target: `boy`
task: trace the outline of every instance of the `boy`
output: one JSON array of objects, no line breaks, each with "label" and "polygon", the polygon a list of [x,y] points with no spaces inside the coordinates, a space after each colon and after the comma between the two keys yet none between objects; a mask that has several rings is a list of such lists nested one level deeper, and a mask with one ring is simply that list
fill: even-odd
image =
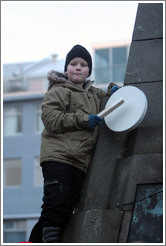
[{"label": "boy", "polygon": [[42,210],[39,220],[32,230],[29,241],[38,243],[43,242],[43,243],[60,242],[62,233],[73,211],[78,200],[82,184],[90,161],[92,149],[96,141],[98,130],[98,126],[102,119],[98,115],[100,103],[100,99],[106,95],[110,96],[119,87],[110,85],[107,92],[105,92],[92,86],[92,81],[86,79],[91,75],[92,67],[92,61],[91,56],[87,50],[80,45],[76,45],[68,52],[65,63],[64,73],[59,73],[52,70],[47,75],[49,82],[48,90],[42,102],[42,120],[45,128],[42,133],[41,153],[40,158],[44,180],[44,192]]}]

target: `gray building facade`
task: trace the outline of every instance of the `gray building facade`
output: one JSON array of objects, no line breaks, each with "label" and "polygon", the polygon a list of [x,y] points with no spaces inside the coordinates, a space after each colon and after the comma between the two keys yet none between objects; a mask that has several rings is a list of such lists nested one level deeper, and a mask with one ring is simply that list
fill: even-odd
[{"label": "gray building facade", "polygon": [[[42,125],[40,122],[40,106],[44,93],[33,95],[29,94],[21,96],[16,94],[7,96],[4,97],[4,141],[3,143],[4,147],[3,160],[4,158],[3,175],[3,181],[4,185],[3,196],[4,228],[4,242],[12,243],[27,240],[31,229],[36,220],[39,216],[41,208],[42,194],[42,179],[41,168],[39,164],[41,130]],[[10,128],[12,123],[12,129]]]}]

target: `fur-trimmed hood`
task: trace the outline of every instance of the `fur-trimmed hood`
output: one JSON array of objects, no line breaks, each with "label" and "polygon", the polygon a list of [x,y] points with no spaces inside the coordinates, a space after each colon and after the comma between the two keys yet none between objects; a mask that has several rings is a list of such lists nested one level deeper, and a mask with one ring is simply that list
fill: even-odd
[{"label": "fur-trimmed hood", "polygon": [[[50,70],[47,74],[47,78],[49,82],[48,90],[50,90],[52,86],[56,83],[70,83],[69,79],[68,81],[68,77],[65,73],[61,73],[54,70]],[[88,80],[86,80],[85,83],[84,87],[87,91],[90,88],[94,81]]]},{"label": "fur-trimmed hood", "polygon": [[47,78],[49,82],[50,83],[52,83],[59,82],[57,83],[62,82],[66,82],[68,80],[68,76],[64,73],[61,73],[54,70],[50,70],[47,74]]}]

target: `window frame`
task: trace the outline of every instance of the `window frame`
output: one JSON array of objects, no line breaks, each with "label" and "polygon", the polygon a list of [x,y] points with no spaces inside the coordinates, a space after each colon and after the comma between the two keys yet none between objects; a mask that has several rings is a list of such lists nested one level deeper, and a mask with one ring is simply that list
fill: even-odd
[{"label": "window frame", "polygon": [[[8,220],[4,220],[3,233],[3,242],[8,244],[9,243],[14,243],[12,242],[4,242],[6,238],[6,234],[9,233],[7,234],[12,233],[17,233],[15,234],[22,232],[25,234],[24,239],[25,237],[25,242],[26,240],[26,233],[27,235],[26,228],[26,220],[24,219],[10,219]],[[7,223],[8,223],[11,222],[13,223],[13,227],[9,228],[6,227]],[[18,224],[20,222],[24,222],[24,227],[22,228],[20,228]]]},{"label": "window frame", "polygon": [[[128,57],[130,45],[123,45],[121,46],[104,47],[99,49],[96,49],[94,53],[95,57],[95,61],[94,74],[95,85],[108,84],[111,82],[119,83],[124,82],[125,72],[122,71],[126,71]],[[103,50],[103,51],[107,50],[109,56],[108,57],[108,66],[96,66],[101,62],[99,62],[97,53],[98,53]],[[124,50],[124,56],[126,56],[126,61],[123,63],[113,63],[114,58],[113,56],[118,50],[119,49]],[[102,74],[104,75],[102,75],[100,79],[100,76]],[[118,77],[117,76],[116,78],[117,74],[119,74]],[[99,74],[99,78],[98,76],[97,74]],[[97,62],[96,60],[97,57]]]},{"label": "window frame", "polygon": [[[4,188],[20,188],[22,185],[22,159],[20,158],[5,158],[3,161],[3,184]],[[7,163],[8,160],[10,162],[15,161],[13,162],[19,161],[20,169],[20,184],[8,185],[8,172],[7,170],[11,167],[6,167]]]},{"label": "window frame", "polygon": [[[40,134],[43,130],[44,129],[44,126],[41,119],[41,114],[42,112],[41,107],[41,103],[37,103],[36,105],[35,103],[35,113],[34,111],[35,117],[35,133]],[[40,129],[40,125],[39,121],[41,121],[41,124],[43,127],[42,129]]]},{"label": "window frame", "polygon": [[[20,104],[18,105],[5,105],[3,112],[4,110],[4,122],[3,126],[4,132],[4,136],[9,137],[18,136],[22,135],[23,131],[23,109],[21,105]],[[19,123],[20,125],[20,131],[17,131],[10,133],[7,131],[7,123],[10,118],[13,118],[17,120],[16,125],[17,123],[16,127],[19,128]],[[7,109],[12,109],[12,108],[16,109],[16,114],[8,112],[7,113]]]}]

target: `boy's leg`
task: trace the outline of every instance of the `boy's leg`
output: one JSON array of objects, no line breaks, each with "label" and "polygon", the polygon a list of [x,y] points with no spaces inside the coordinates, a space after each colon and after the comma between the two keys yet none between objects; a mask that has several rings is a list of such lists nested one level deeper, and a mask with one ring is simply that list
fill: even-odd
[{"label": "boy's leg", "polygon": [[68,218],[72,212],[68,210],[68,205],[70,197],[70,190],[72,177],[70,168],[68,165],[55,162],[47,162],[43,164],[42,168],[44,180],[44,184],[43,193],[44,191],[42,210],[39,220],[33,228],[30,236],[29,241],[33,242],[38,243],[42,242],[43,232],[43,227],[59,227],[64,228],[67,222]]},{"label": "boy's leg", "polygon": [[56,162],[46,162],[48,163],[44,163],[43,167],[44,185],[44,192],[42,209],[41,216],[43,223],[44,226],[58,226],[65,227],[68,219],[72,213],[70,206],[70,199],[72,183],[72,176],[73,168],[69,165]]},{"label": "boy's leg", "polygon": [[37,223],[32,231],[29,241],[34,242],[40,242],[41,230],[45,226],[45,238],[49,234],[56,236],[58,241],[59,236],[56,234],[60,232],[59,228],[64,229],[66,225],[68,220],[72,214],[75,204],[78,199],[78,196],[80,192],[80,183],[81,185],[84,174],[75,168],[65,164],[54,162],[48,162],[43,164],[42,171],[43,169],[44,183],[44,192],[42,209],[41,216],[38,223]]},{"label": "boy's leg", "polygon": [[56,165],[56,174],[53,175],[53,168],[50,169],[46,163],[44,172],[47,177],[47,181],[45,178],[45,187],[44,192],[42,218],[46,219],[43,224],[43,238],[44,236],[43,243],[56,242],[61,242],[61,237],[65,227],[69,219],[72,214],[79,197],[80,191],[82,185],[83,179],[85,174],[73,167],[66,164],[57,163],[53,163],[53,165]]}]

